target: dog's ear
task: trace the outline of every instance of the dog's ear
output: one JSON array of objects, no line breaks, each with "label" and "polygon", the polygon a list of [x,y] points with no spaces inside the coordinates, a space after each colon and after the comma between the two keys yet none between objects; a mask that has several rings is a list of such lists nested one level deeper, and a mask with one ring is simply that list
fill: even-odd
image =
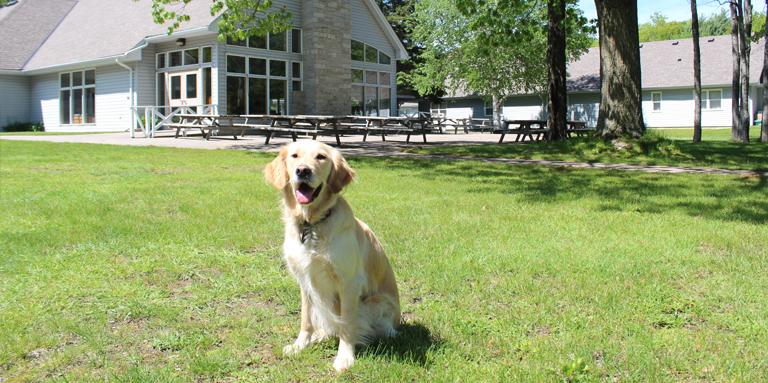
[{"label": "dog's ear", "polygon": [[289,176],[286,168],[287,148],[283,147],[275,159],[265,167],[264,174],[266,181],[272,184],[277,189],[283,189],[286,185],[289,179]]},{"label": "dog's ear", "polygon": [[355,175],[355,173],[343,157],[340,152],[334,150],[332,156],[333,168],[329,183],[330,190],[334,193],[338,193],[352,181]]}]

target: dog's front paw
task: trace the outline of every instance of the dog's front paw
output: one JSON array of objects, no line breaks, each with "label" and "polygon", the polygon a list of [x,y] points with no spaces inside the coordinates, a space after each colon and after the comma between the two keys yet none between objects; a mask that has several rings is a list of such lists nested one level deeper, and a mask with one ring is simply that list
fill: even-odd
[{"label": "dog's front paw", "polygon": [[350,355],[338,354],[334,361],[333,366],[336,371],[340,373],[345,371],[351,367],[354,363],[354,356]]},{"label": "dog's front paw", "polygon": [[303,348],[298,345],[294,343],[284,346],[283,350],[283,354],[287,356],[290,356],[298,354]]}]

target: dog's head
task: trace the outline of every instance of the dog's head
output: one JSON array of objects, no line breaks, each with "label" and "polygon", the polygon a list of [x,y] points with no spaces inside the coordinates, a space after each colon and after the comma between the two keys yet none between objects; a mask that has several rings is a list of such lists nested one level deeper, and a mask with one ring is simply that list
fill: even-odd
[{"label": "dog's head", "polygon": [[296,202],[302,205],[311,205],[322,195],[331,195],[340,193],[342,189],[352,181],[354,173],[339,151],[325,144],[307,140],[295,142],[286,146],[282,147],[278,155],[264,170],[266,180],[278,189],[290,191]]}]

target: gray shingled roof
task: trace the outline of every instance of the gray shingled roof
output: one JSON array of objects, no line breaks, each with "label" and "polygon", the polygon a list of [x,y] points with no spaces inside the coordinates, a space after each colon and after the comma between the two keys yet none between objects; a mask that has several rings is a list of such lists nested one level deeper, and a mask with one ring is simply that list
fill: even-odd
[{"label": "gray shingled roof", "polygon": [[[132,1],[128,0],[78,0],[76,5],[24,67],[25,70],[41,69],[52,66],[111,57],[123,54],[139,45],[145,37],[166,33],[166,26],[154,24],[151,14],[151,0]],[[209,26],[215,17],[210,15],[210,1],[193,1],[186,6],[184,12],[191,16],[191,21],[182,24],[181,30],[186,30]],[[53,0],[24,0],[29,3],[51,1]],[[36,21],[35,25],[45,25]]]},{"label": "gray shingled roof", "polygon": [[66,16],[77,2],[76,0],[26,0],[2,10],[2,19],[0,19],[0,50],[0,70],[21,70],[27,62]]},{"label": "gray shingled roof", "polygon": [[[662,41],[641,43],[642,87],[646,89],[661,88],[693,87],[693,39],[688,39]],[[725,36],[704,37],[700,38],[702,71],[702,86],[727,85],[731,83],[731,37]],[[570,91],[596,91],[600,89],[599,72],[599,53],[598,48],[592,48],[577,61],[569,64],[568,69],[569,76],[568,87]],[[752,44],[750,64],[750,83],[758,84],[763,62],[763,42]]]}]

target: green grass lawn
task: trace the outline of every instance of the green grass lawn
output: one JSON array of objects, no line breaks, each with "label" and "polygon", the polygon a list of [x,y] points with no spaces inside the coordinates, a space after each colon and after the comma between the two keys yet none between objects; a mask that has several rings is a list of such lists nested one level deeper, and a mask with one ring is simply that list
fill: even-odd
[{"label": "green grass lawn", "polygon": [[[360,177],[345,193],[358,215],[374,229],[389,254],[398,280],[407,323],[397,338],[359,350],[357,364],[340,380],[364,382],[445,381],[768,381],[768,202],[765,178],[700,175],[672,175],[405,159],[363,158],[350,160]],[[264,183],[260,172],[270,155],[238,151],[217,151],[0,141],[0,376],[7,381],[303,381],[336,379],[331,365],[336,341],[315,345],[293,359],[281,356],[281,348],[295,337],[299,323],[299,291],[280,259],[282,232],[277,193]]]},{"label": "green grass lawn", "polygon": [[632,146],[627,150],[617,150],[612,144],[599,140],[584,138],[575,138],[556,143],[538,142],[522,144],[504,143],[500,145],[493,144],[421,147],[409,151],[424,154],[469,156],[473,157],[492,157],[589,162],[637,164],[646,165],[665,165],[699,167],[710,167],[730,169],[768,170],[768,144],[756,142],[760,132],[752,128],[752,142],[746,145],[730,142],[730,129],[705,129],[703,133],[703,142],[696,144],[691,143],[692,129],[652,129],[642,139],[631,142]]}]

